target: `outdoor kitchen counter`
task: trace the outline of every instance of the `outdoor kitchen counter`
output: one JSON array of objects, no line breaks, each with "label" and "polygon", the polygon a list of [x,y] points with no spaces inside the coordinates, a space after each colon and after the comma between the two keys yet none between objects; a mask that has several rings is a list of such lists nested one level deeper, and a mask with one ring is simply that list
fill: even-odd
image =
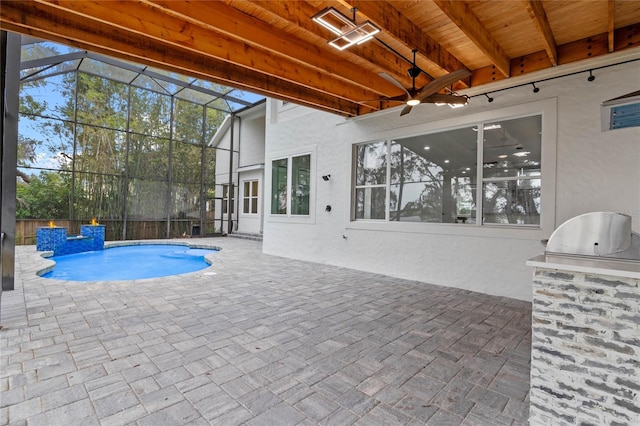
[{"label": "outdoor kitchen counter", "polygon": [[547,254],[528,260],[527,265],[535,267],[532,289],[532,344],[530,406],[530,422],[532,426],[554,424],[640,424],[640,262],[599,257],[582,257]]},{"label": "outdoor kitchen counter", "polygon": [[542,254],[527,261],[526,264],[538,268],[563,270],[573,272],[579,272],[591,274],[628,278],[640,279],[640,262],[632,260],[619,259],[599,257],[600,258],[556,255],[552,254]]}]

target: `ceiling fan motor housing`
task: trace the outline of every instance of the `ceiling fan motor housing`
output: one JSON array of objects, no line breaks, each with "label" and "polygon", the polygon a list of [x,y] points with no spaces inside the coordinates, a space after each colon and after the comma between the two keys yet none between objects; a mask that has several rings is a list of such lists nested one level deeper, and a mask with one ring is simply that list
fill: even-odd
[{"label": "ceiling fan motor housing", "polygon": [[421,72],[421,69],[415,66],[413,66],[407,70],[408,75],[413,78],[415,78],[419,76]]}]

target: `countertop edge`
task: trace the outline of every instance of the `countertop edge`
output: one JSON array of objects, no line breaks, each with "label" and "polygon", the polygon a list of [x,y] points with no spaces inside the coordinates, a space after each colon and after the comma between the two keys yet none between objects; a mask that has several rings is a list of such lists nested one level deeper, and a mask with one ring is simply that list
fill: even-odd
[{"label": "countertop edge", "polygon": [[541,254],[526,261],[526,265],[541,268],[563,270],[593,274],[605,275],[628,278],[640,279],[640,262],[632,262],[620,261],[613,259],[588,259]]}]

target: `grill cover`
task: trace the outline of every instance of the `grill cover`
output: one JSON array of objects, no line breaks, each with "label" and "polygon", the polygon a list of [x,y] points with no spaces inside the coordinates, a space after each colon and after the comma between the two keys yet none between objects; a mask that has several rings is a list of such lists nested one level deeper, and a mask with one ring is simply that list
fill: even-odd
[{"label": "grill cover", "polygon": [[553,253],[592,256],[605,256],[626,251],[630,249],[632,242],[631,217],[620,213],[604,212],[592,212],[577,216],[563,223],[551,235],[546,245],[546,252]]}]

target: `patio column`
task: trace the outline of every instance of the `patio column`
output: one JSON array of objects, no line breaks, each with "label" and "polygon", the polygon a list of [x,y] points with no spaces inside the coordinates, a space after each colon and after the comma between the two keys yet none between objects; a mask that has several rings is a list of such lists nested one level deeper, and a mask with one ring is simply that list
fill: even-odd
[{"label": "patio column", "polygon": [[1,78],[0,87],[2,97],[0,109],[2,140],[0,155],[2,169],[0,229],[2,233],[1,246],[1,270],[2,282],[1,289],[5,291],[14,289],[15,260],[16,201],[16,183],[17,161],[18,128],[19,81],[20,63],[21,35],[2,31],[0,35],[2,51],[0,69]]}]

